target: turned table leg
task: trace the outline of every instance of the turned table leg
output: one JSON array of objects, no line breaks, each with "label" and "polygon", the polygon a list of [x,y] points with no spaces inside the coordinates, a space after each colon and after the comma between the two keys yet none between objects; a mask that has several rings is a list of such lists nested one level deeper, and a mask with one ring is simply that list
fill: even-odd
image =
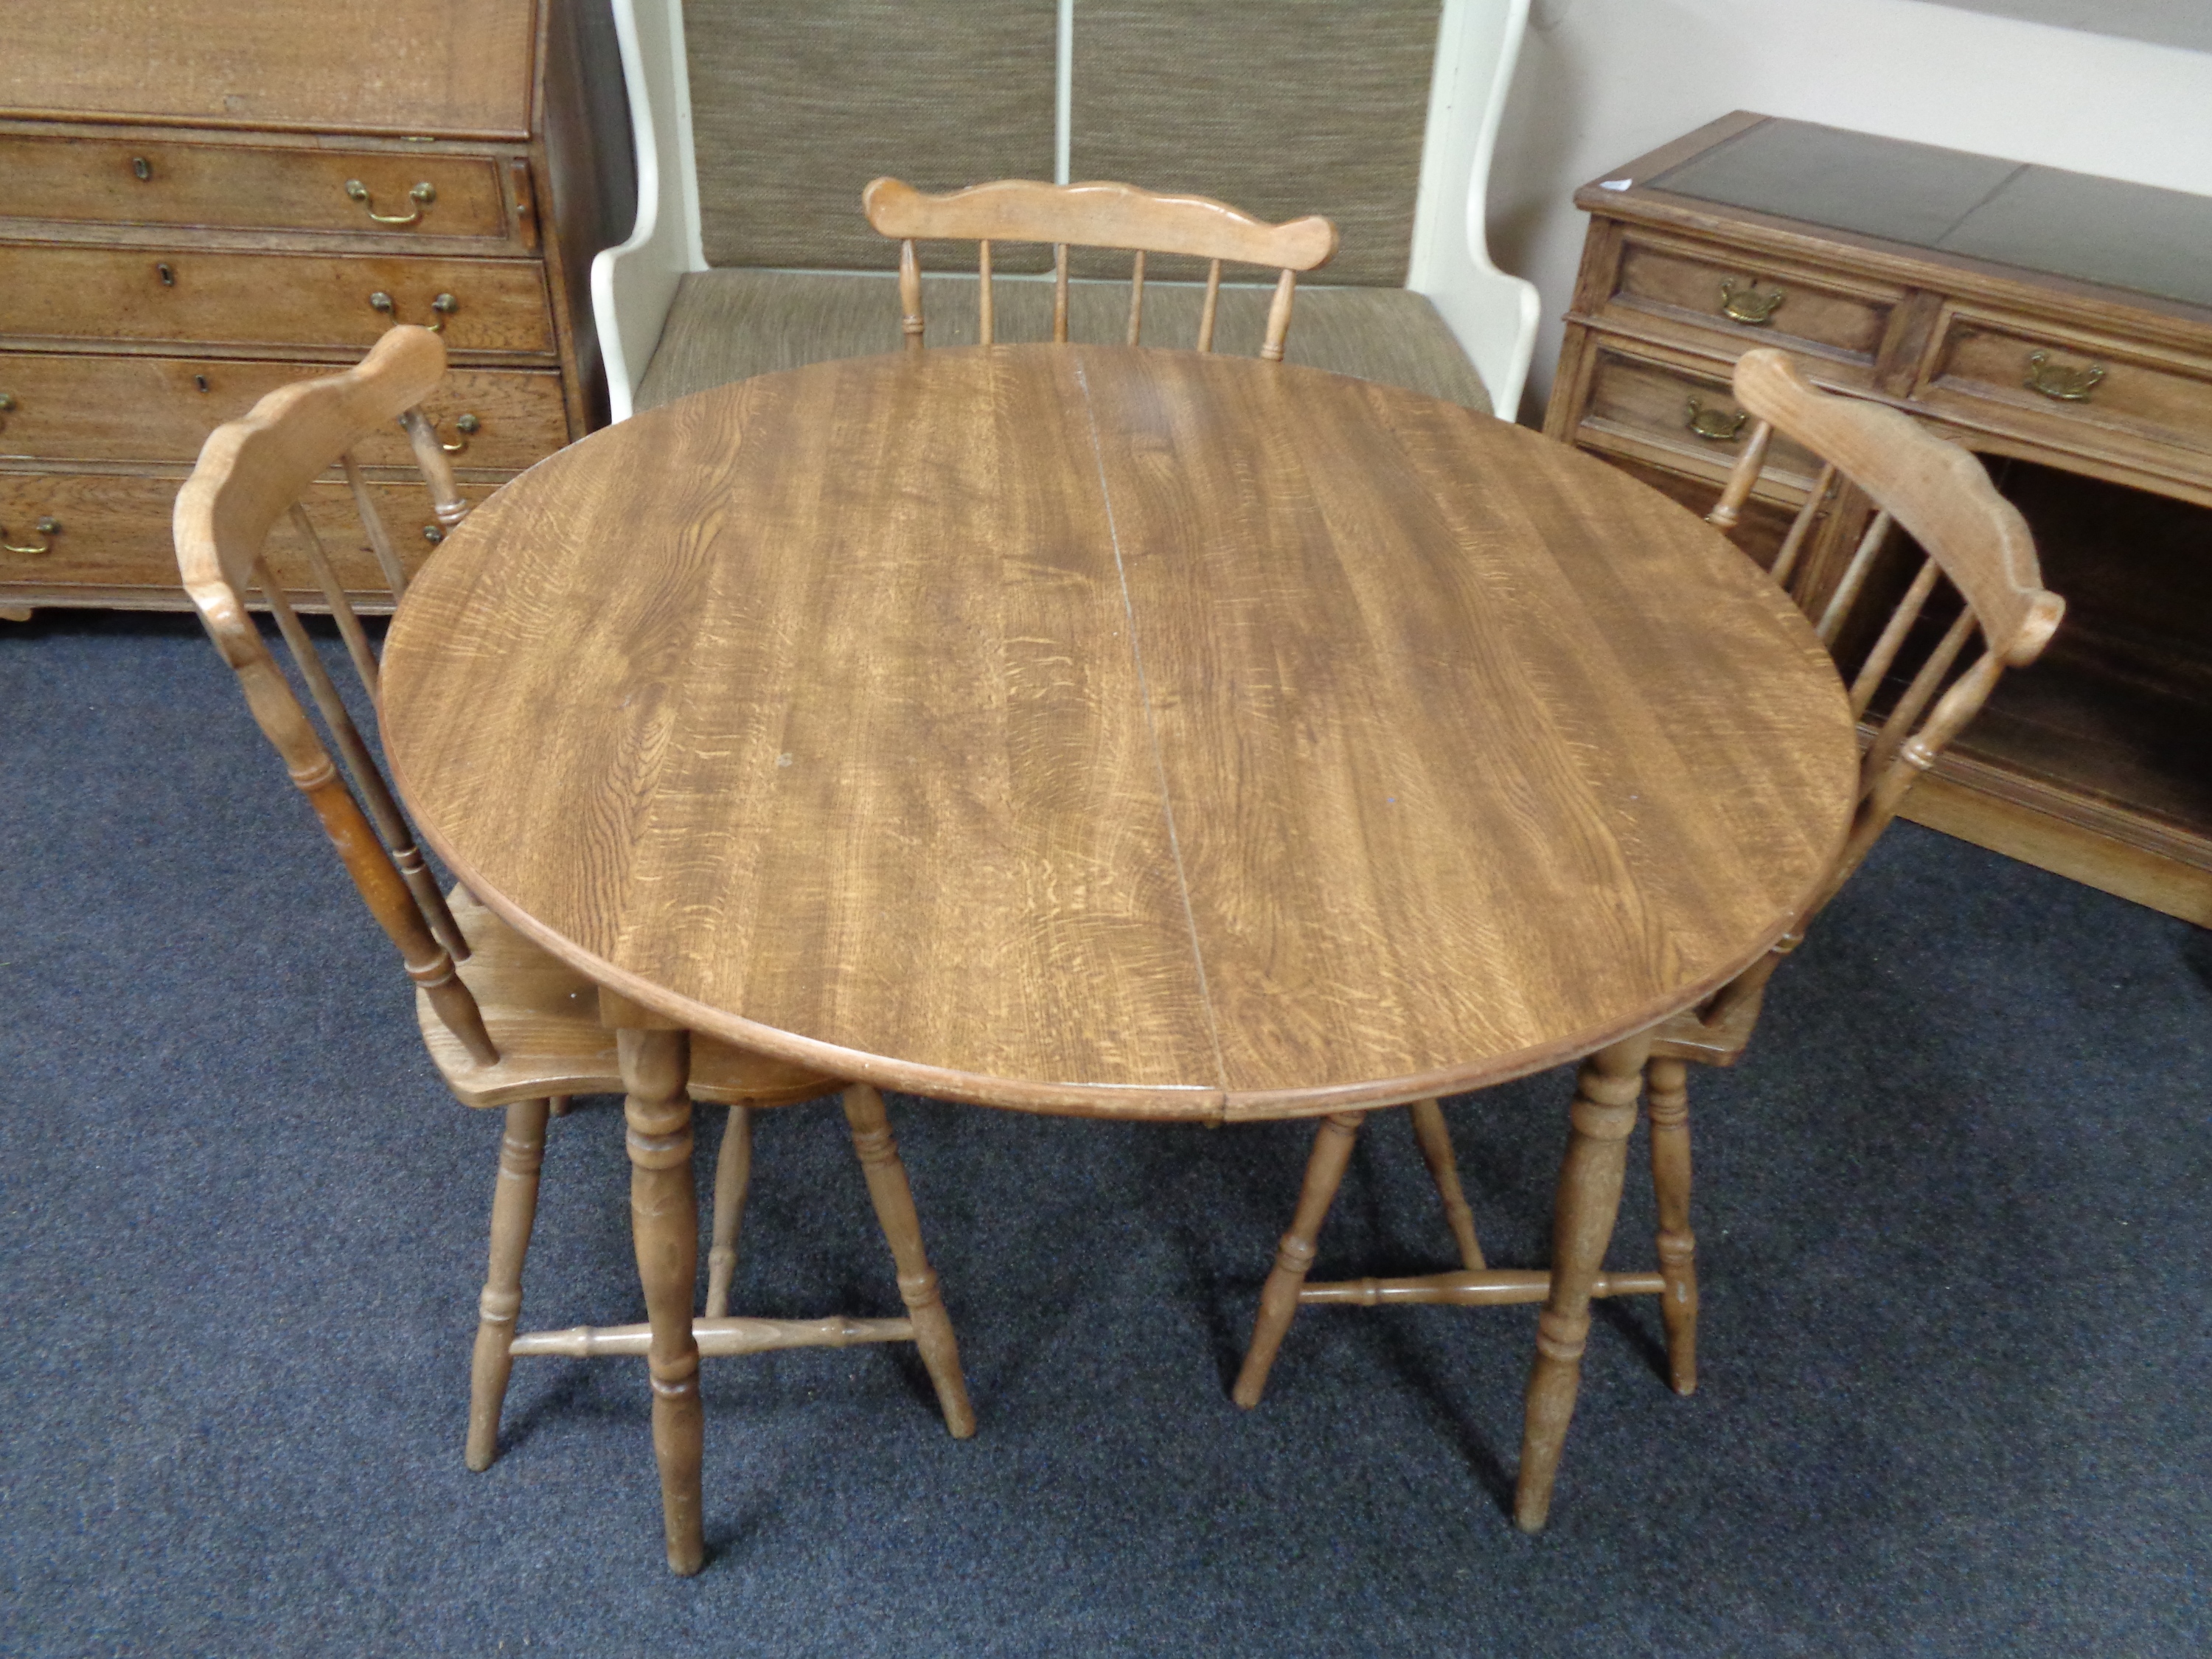
[{"label": "turned table leg", "polygon": [[1516,1498],[1515,1521],[1523,1531],[1540,1531],[1547,1518],[1553,1484],[1578,1389],[1580,1362],[1590,1322],[1589,1303],[1615,1222],[1626,1166],[1626,1141],[1632,1131],[1652,1035],[1647,1031],[1599,1051],[1581,1063],[1571,1116],[1571,1133],[1556,1195],[1550,1293],[1540,1315],[1537,1352],[1527,1389],[1522,1457]]},{"label": "turned table leg", "polygon": [[1466,1269],[1478,1273],[1486,1267],[1474,1226],[1471,1208],[1465,1197],[1449,1131],[1439,1102],[1431,1098],[1412,1103],[1408,1109],[1416,1139]]},{"label": "turned table leg", "polygon": [[1259,1403],[1271,1367],[1298,1306],[1298,1295],[1316,1253],[1317,1235],[1342,1180],[1361,1121],[1359,1114],[1331,1114],[1320,1124],[1291,1224],[1279,1242],[1277,1259],[1263,1286],[1253,1337],[1232,1391],[1234,1402],[1249,1409]]},{"label": "turned table leg", "polygon": [[713,1191],[713,1217],[705,1316],[713,1319],[727,1316],[737,1258],[736,1246],[749,1186],[752,1152],[752,1114],[747,1106],[738,1103],[729,1107],[726,1130],[719,1153]]},{"label": "turned table leg", "polygon": [[1692,1172],[1686,1062],[1657,1058],[1650,1064],[1648,1111],[1650,1131],[1650,1153],[1657,1218],[1656,1246],[1664,1286],[1661,1307],[1667,1338],[1671,1385],[1679,1395],[1690,1395],[1696,1388],[1696,1345],[1698,1300],[1690,1216]]},{"label": "turned table leg", "polygon": [[668,1564],[673,1571],[687,1576],[699,1572],[704,1562],[701,1487],[703,1437],[698,1350],[692,1329],[697,1255],[697,1210],[692,1169],[692,1106],[688,1096],[689,1036],[682,1030],[621,1029],[617,1035],[624,1088],[628,1152],[633,1164],[632,1208],[635,1247],[650,1322],[648,1366],[653,1392],[653,1437],[661,1482]]},{"label": "turned table leg", "polygon": [[894,1257],[902,1297],[908,1310],[919,1352],[934,1386],[950,1433],[964,1439],[975,1432],[975,1419],[966,1390],[953,1326],[941,1300],[936,1274],[928,1261],[905,1167],[898,1154],[880,1092],[871,1085],[851,1083],[842,1091],[842,1105],[880,1225]]}]

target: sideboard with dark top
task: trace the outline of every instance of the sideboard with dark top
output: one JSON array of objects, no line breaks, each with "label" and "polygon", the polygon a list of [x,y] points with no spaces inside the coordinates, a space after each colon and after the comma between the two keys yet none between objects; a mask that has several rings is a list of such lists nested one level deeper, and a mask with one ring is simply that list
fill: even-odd
[{"label": "sideboard with dark top", "polygon": [[[1727,475],[1747,426],[1729,389],[1735,359],[1757,344],[1785,349],[1821,386],[1903,410],[1978,453],[2034,528],[2045,582],[2069,600],[2067,621],[2040,664],[2004,681],[1986,711],[1907,801],[1907,817],[2204,925],[2212,925],[2212,198],[1739,112],[1590,183],[1575,198],[1592,217],[1546,428],[1705,512]],[[1779,444],[1743,524],[1754,556],[1768,558],[1813,481],[1808,458]],[[1833,580],[1871,512],[1862,496],[1845,491],[1815,532],[1813,577]],[[1900,534],[1884,577],[1905,581],[1916,553]]]}]

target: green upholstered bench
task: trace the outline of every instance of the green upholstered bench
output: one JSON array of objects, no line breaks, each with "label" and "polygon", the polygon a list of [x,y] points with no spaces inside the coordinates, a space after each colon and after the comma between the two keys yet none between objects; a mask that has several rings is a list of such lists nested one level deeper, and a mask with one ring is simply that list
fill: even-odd
[{"label": "green upholstered bench", "polygon": [[[1489,264],[1480,214],[1498,107],[1517,52],[1524,0],[614,0],[639,155],[639,217],[633,237],[594,262],[592,290],[616,417],[720,383],[823,359],[899,349],[895,244],[874,234],[860,213],[861,186],[884,173],[936,191],[1001,178],[1115,178],[1149,188],[1206,193],[1271,221],[1321,212],[1339,226],[1337,258],[1300,282],[1287,360],[1401,385],[1510,418],[1525,380],[1538,303],[1534,288]],[[995,295],[1000,341],[1049,337],[1048,248],[997,247]],[[932,344],[972,343],[976,325],[973,246],[922,248]],[[1127,255],[1079,254],[1070,337],[1117,342],[1125,337]],[[1155,258],[1146,270],[1146,343],[1187,347],[1195,339],[1200,271]],[[1215,349],[1255,351],[1275,273],[1229,270]]]}]

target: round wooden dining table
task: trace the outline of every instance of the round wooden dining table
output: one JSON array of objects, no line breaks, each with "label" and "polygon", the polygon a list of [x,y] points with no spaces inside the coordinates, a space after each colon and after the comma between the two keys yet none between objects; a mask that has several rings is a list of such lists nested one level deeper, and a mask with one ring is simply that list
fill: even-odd
[{"label": "round wooden dining table", "polygon": [[527,937],[658,1019],[848,1079],[988,1106],[1117,1117],[1221,1121],[1340,1113],[1477,1088],[1586,1055],[1611,1054],[1609,1088],[1642,1067],[1637,1034],[1707,996],[1769,950],[1812,897],[1842,844],[1857,778],[1853,721],[1830,657],[1784,596],[1717,532],[1639,482],[1531,432],[1408,392],[1277,363],[1143,348],[986,346],[828,362],[704,392],[595,434],[508,483],[454,531],[405,596],[386,645],[380,715],[395,776],[426,837],[469,889]]}]

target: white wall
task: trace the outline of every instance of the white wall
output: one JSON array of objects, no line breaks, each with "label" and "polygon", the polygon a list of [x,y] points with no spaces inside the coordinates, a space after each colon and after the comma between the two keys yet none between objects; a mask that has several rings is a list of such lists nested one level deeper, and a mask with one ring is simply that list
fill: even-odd
[{"label": "white wall", "polygon": [[1905,0],[1548,0],[1528,33],[1499,138],[1490,198],[1492,252],[1502,268],[1534,281],[1543,297],[1543,314],[1523,419],[1540,419],[1588,221],[1570,201],[1577,186],[1729,111],[1743,108],[2212,196],[2212,55]]}]

